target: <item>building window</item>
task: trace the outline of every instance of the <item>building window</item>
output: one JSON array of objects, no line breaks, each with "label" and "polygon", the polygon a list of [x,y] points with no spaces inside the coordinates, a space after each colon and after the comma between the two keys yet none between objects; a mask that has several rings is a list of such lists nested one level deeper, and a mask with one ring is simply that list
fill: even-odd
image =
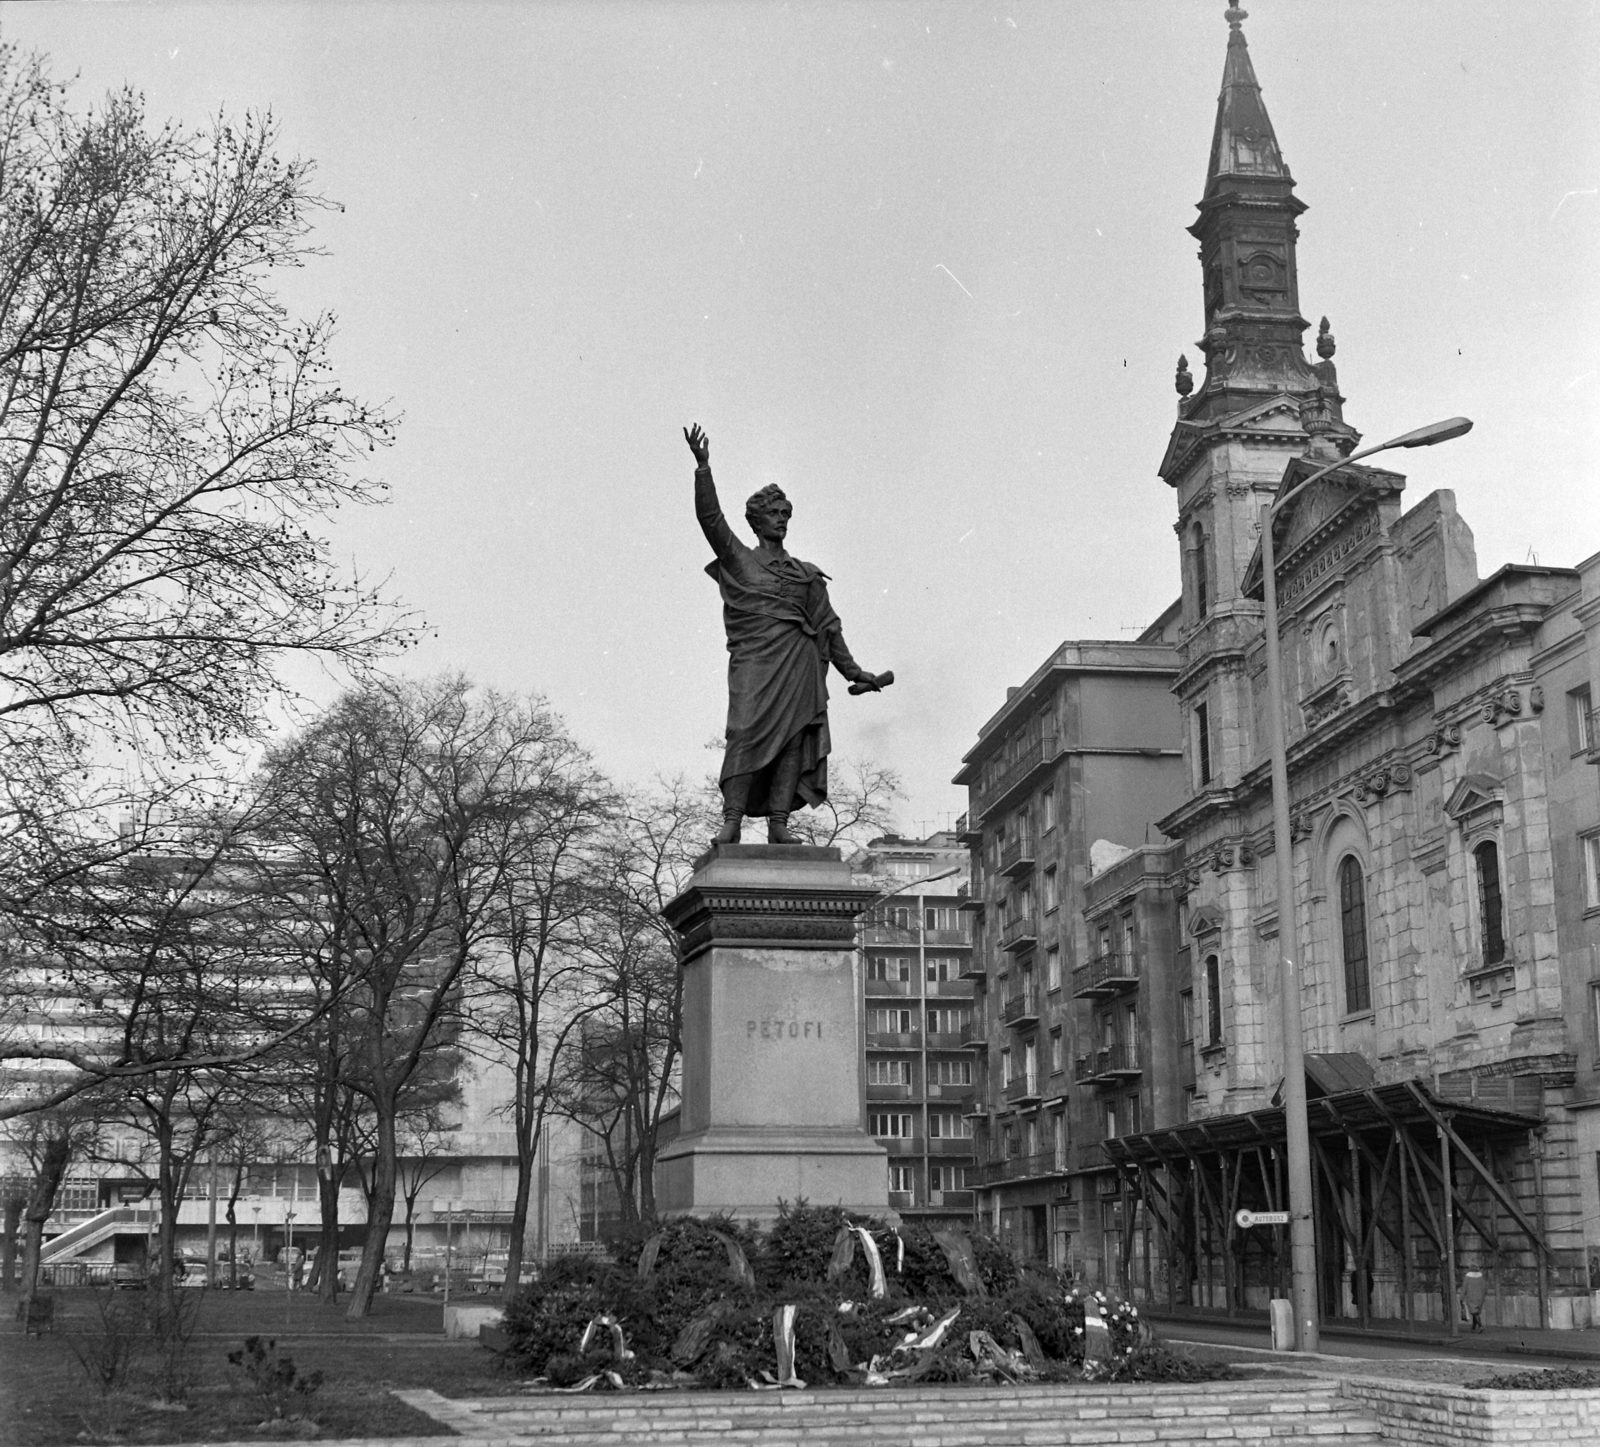
[{"label": "building window", "polygon": [[1047,832],[1056,827],[1058,820],[1055,788],[1052,786],[1044,791],[1042,797],[1042,830]]},{"label": "building window", "polygon": [[869,961],[869,980],[876,982],[904,982],[909,980],[910,970],[909,957],[872,956]]},{"label": "building window", "polygon": [[972,1135],[972,1121],[956,1111],[930,1111],[928,1119],[928,1134],[931,1139],[970,1139]]},{"label": "building window", "polygon": [[1191,571],[1193,576],[1196,619],[1204,619],[1209,610],[1210,594],[1209,560],[1206,536],[1202,526],[1197,522],[1192,531]]},{"label": "building window", "polygon": [[1046,950],[1046,974],[1048,990],[1058,990],[1062,984],[1060,952],[1059,947],[1051,946]]},{"label": "building window", "polygon": [[1044,908],[1047,913],[1055,910],[1059,905],[1057,869],[1051,867],[1045,871],[1043,895],[1044,901]]},{"label": "building window", "polygon": [[1206,956],[1204,964],[1206,1007],[1207,1045],[1215,1046],[1222,1044],[1222,1005],[1220,987],[1220,964],[1218,956],[1214,954]]},{"label": "building window", "polygon": [[871,1112],[869,1116],[869,1133],[876,1137],[897,1138],[911,1138],[914,1134],[912,1122],[913,1118],[909,1112]]},{"label": "building window", "polygon": [[892,1009],[876,1008],[867,1010],[867,1029],[870,1034],[910,1034],[912,1030],[912,1018],[910,1009]]},{"label": "building window", "polygon": [[1031,1038],[1024,1042],[1024,1068],[1026,1084],[1030,1092],[1037,1089],[1037,1045],[1035,1039]]},{"label": "building window", "polygon": [[937,1059],[930,1062],[929,1070],[933,1083],[940,1085],[970,1085],[972,1081],[972,1061],[965,1059]]},{"label": "building window", "polygon": [[1115,1100],[1107,1100],[1104,1104],[1103,1116],[1104,1138],[1109,1139],[1115,1138],[1119,1134],[1117,1105]]},{"label": "building window", "polygon": [[1181,1039],[1184,1044],[1192,1044],[1194,1037],[1194,996],[1192,990],[1183,990],[1178,996]]},{"label": "building window", "polygon": [[867,1079],[869,1084],[909,1086],[911,1081],[911,1062],[906,1059],[894,1059],[872,1058],[867,1062]]},{"label": "building window", "polygon": [[926,929],[931,932],[955,932],[962,928],[962,917],[955,906],[939,906],[925,908],[924,921]]},{"label": "building window", "polygon": [[966,1189],[966,1167],[961,1165],[938,1164],[930,1166],[930,1189],[938,1192],[962,1190]]},{"label": "building window", "polygon": [[1130,967],[1136,964],[1137,940],[1135,914],[1131,911],[1122,913],[1121,922],[1119,954],[1122,960]]},{"label": "building window", "polygon": [[1597,1044],[1600,1044],[1600,983],[1591,983],[1590,990],[1592,1016],[1594,1023]]},{"label": "building window", "polygon": [[1049,1052],[1050,1070],[1052,1075],[1063,1073],[1064,1065],[1063,1040],[1062,1030],[1058,1027],[1051,1031],[1049,1037]]},{"label": "building window", "polygon": [[1208,705],[1202,701],[1195,706],[1197,764],[1199,781],[1202,787],[1208,784],[1212,777],[1211,751],[1209,733]]},{"label": "building window", "polygon": [[1370,982],[1363,874],[1358,859],[1348,854],[1339,865],[1339,907],[1345,986],[1346,1014],[1362,1013],[1370,1009]]},{"label": "building window", "polygon": [[941,1006],[927,1008],[927,1029],[930,1034],[940,1034],[953,1035],[959,1034],[970,1022],[970,1012],[967,1006]]},{"label": "building window", "polygon": [[914,1167],[907,1165],[897,1165],[891,1164],[888,1168],[888,1190],[893,1193],[913,1194],[914,1190]]},{"label": "building window", "polygon": [[952,982],[960,977],[960,961],[958,957],[950,956],[929,956],[926,968],[927,981],[931,983]]},{"label": "building window", "polygon": [[1585,884],[1585,901],[1586,909],[1600,907],[1600,835],[1591,835],[1580,840],[1583,856]]},{"label": "building window", "polygon": [[1500,963],[1505,959],[1506,951],[1503,923],[1503,905],[1497,845],[1490,840],[1475,847],[1473,853],[1476,869],[1479,900],[1479,913],[1484,964]]},{"label": "building window", "polygon": [[1592,709],[1592,696],[1590,688],[1586,685],[1567,693],[1570,751],[1575,755],[1588,751],[1594,744],[1594,731],[1595,721]]},{"label": "building window", "polygon": [[1126,1098],[1124,1111],[1125,1129],[1129,1134],[1138,1134],[1141,1129],[1141,1098],[1137,1095],[1131,1095]]},{"label": "building window", "polygon": [[1009,1084],[1012,1078],[1012,1057],[1010,1049],[1006,1047],[1000,1051],[1000,1068],[1002,1089]]}]

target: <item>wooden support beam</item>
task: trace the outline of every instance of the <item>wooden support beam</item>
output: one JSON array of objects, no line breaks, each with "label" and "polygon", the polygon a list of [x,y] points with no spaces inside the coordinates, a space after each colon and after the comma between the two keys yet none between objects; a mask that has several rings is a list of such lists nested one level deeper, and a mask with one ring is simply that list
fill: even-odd
[{"label": "wooden support beam", "polygon": [[[1432,1119],[1439,1130],[1445,1134],[1456,1151],[1488,1186],[1491,1192],[1541,1254],[1548,1256],[1552,1252],[1543,1234],[1515,1200],[1491,1174],[1450,1125],[1448,1120],[1418,1088],[1414,1082],[1407,1082],[1408,1089]],[[1494,1244],[1494,1233],[1478,1228],[1485,1240]]]}]

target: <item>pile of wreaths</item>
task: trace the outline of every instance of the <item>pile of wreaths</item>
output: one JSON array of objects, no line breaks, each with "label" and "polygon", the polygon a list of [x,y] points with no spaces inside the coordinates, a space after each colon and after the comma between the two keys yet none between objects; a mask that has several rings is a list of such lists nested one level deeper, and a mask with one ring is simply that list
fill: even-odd
[{"label": "pile of wreaths", "polygon": [[1134,1307],[1104,1293],[1081,1293],[1048,1269],[1021,1269],[996,1241],[955,1228],[893,1227],[879,1220],[802,1204],[781,1207],[778,1221],[765,1233],[727,1219],[677,1220],[614,1246],[611,1259],[557,1258],[506,1311],[507,1357],[514,1366],[559,1389],[680,1385],[767,1387],[1120,1376],[1150,1338]]}]

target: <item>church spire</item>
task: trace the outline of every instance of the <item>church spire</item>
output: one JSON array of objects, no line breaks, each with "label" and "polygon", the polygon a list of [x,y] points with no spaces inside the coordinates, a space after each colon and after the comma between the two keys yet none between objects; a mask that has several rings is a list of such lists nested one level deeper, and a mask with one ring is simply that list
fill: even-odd
[{"label": "church spire", "polygon": [[1232,5],[1224,12],[1230,28],[1223,79],[1212,142],[1206,189],[1207,200],[1232,180],[1278,178],[1292,187],[1293,182],[1282,156],[1261,96],[1241,24],[1249,12]]},{"label": "church spire", "polygon": [[1206,378],[1184,409],[1184,417],[1198,421],[1230,415],[1274,395],[1314,392],[1320,383],[1304,357],[1300,338],[1308,323],[1299,314],[1295,219],[1306,207],[1294,194],[1294,181],[1280,149],[1256,79],[1242,25],[1247,13],[1234,4],[1225,12],[1230,31],[1203,198],[1191,233],[1201,242],[1206,332],[1199,345],[1206,362]]}]

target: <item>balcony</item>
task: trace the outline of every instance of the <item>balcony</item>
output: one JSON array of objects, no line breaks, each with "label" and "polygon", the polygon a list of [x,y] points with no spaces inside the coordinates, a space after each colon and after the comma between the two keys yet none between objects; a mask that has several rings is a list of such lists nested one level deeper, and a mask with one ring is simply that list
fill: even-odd
[{"label": "balcony", "polygon": [[931,1155],[946,1156],[973,1157],[976,1152],[974,1137],[931,1137],[926,1140],[927,1153]]},{"label": "balcony", "polygon": [[1036,842],[1028,835],[1020,835],[1007,841],[1000,852],[999,873],[1006,878],[1016,878],[1032,870],[1036,860]]},{"label": "balcony", "polygon": [[973,1168],[979,1185],[991,1185],[1001,1182],[1043,1177],[1062,1173],[1067,1169],[1064,1157],[1053,1150],[981,1163]]},{"label": "balcony", "polygon": [[965,1048],[964,1032],[940,1032],[928,1031],[925,1037],[926,1048],[931,1051],[951,1051]]},{"label": "balcony", "polygon": [[1040,1100],[1039,1082],[1037,1076],[1023,1073],[1016,1076],[1004,1086],[1004,1097],[1009,1103],[1016,1104],[1036,1103]]},{"label": "balcony", "polygon": [[[980,915],[986,907],[986,902],[981,894],[973,893],[968,885],[963,885],[958,888],[957,895],[957,909],[961,911]],[[981,843],[981,834],[975,842]]]},{"label": "balcony", "polygon": [[1042,767],[1054,760],[1057,752],[1057,741],[1054,733],[1043,736],[1023,750],[1018,756],[992,783],[979,791],[980,814],[986,819],[1015,792],[1025,786]]},{"label": "balcony", "polygon": [[891,1207],[897,1209],[909,1209],[915,1207],[915,1196],[913,1191],[899,1191],[891,1190],[888,1194],[888,1202]]},{"label": "balcony", "polygon": [[960,1042],[961,1048],[976,1050],[986,1050],[988,1045],[985,1035],[985,1029],[983,1021],[975,1018],[961,1031]]},{"label": "balcony", "polygon": [[865,925],[862,931],[863,943],[869,946],[913,948],[918,945],[920,937],[918,929],[913,926],[900,926],[878,922]]},{"label": "balcony", "polygon": [[1122,1079],[1138,1077],[1142,1072],[1137,1045],[1118,1043],[1101,1049],[1090,1055],[1077,1057],[1075,1064],[1074,1078],[1077,1083],[1111,1083]]},{"label": "balcony", "polygon": [[974,1082],[959,1084],[947,1083],[943,1084],[933,1083],[928,1085],[926,1094],[930,1100],[965,1101],[975,1098],[978,1088]]},{"label": "balcony", "polygon": [[924,1154],[924,1138],[914,1136],[910,1137],[874,1137],[878,1144],[884,1147],[888,1155],[892,1158],[912,1156],[920,1156]]},{"label": "balcony", "polygon": [[917,993],[916,980],[901,980],[869,979],[865,986],[865,994],[870,997],[888,998],[893,997],[914,997]]},{"label": "balcony", "polygon": [[1037,992],[1030,987],[1020,993],[1005,1000],[1002,1006],[1001,1015],[1003,1023],[1014,1028],[1025,1028],[1037,1023],[1039,1016]]},{"label": "balcony", "polygon": [[972,1210],[974,1193],[970,1190],[929,1191],[929,1207],[940,1207],[948,1209]]},{"label": "balcony", "polygon": [[978,953],[974,952],[963,960],[960,969],[960,978],[964,980],[973,980],[985,978],[987,973],[984,961]]},{"label": "balcony", "polygon": [[963,979],[954,980],[929,981],[925,993],[930,997],[967,1001],[973,998],[974,992],[970,982]]},{"label": "balcony", "polygon": [[919,1036],[915,1033],[874,1031],[870,1029],[866,1033],[866,1045],[868,1049],[893,1050],[914,1050],[919,1048]]},{"label": "balcony", "polygon": [[910,1100],[913,1096],[913,1087],[909,1084],[874,1083],[869,1081],[865,1087],[866,1099],[880,1101]]},{"label": "balcony", "polygon": [[1112,952],[1095,958],[1074,969],[1072,978],[1073,994],[1075,998],[1108,998],[1138,986],[1140,977],[1137,961],[1118,952]]},{"label": "balcony", "polygon": [[1001,933],[1000,944],[1002,950],[1013,953],[1036,945],[1038,932],[1037,921],[1031,914],[1016,918],[1006,923]]}]

